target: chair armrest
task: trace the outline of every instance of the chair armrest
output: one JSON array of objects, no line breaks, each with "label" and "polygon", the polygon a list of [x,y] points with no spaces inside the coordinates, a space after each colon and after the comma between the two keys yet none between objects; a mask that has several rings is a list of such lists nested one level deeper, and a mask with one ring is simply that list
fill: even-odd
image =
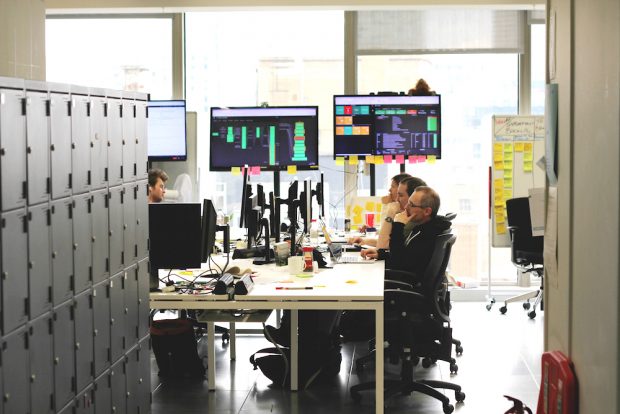
[{"label": "chair armrest", "polygon": [[406,312],[428,312],[428,306],[426,298],[421,293],[404,290],[386,289],[384,292],[384,301],[385,311],[390,312],[394,311],[399,313]]},{"label": "chair armrest", "polygon": [[414,273],[400,270],[390,269],[385,269],[385,279],[388,280],[403,282],[409,284],[415,288],[421,287],[421,283],[418,279],[418,276]]},{"label": "chair armrest", "polygon": [[411,291],[415,290],[413,285],[409,283],[396,280],[385,279],[384,284],[384,289],[405,290]]}]

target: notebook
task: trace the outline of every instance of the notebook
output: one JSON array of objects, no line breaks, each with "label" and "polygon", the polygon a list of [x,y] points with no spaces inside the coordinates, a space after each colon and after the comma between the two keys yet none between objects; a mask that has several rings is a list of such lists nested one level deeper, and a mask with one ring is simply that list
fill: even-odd
[{"label": "notebook", "polygon": [[351,263],[368,264],[373,263],[376,261],[366,259],[360,256],[355,256],[347,255],[343,256],[343,245],[338,243],[328,243],[328,247],[332,258],[335,263]]}]

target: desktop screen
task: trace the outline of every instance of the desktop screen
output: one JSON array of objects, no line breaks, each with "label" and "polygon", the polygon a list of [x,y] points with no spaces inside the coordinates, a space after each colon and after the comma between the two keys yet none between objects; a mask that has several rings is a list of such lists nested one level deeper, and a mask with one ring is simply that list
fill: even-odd
[{"label": "desktop screen", "polygon": [[239,108],[211,108],[210,167],[210,171],[225,171],[235,167],[259,167],[263,170],[282,170],[293,165],[302,170],[318,168],[318,106],[307,107],[261,107]]},{"label": "desktop screen", "polygon": [[357,95],[355,96],[334,96],[334,156],[363,155],[432,155],[441,158],[441,108],[439,95],[425,96],[391,95]]},{"label": "desktop screen", "polygon": [[150,161],[183,161],[187,159],[186,136],[186,114],[185,101],[179,100],[164,100],[160,101],[148,101],[148,157]]}]

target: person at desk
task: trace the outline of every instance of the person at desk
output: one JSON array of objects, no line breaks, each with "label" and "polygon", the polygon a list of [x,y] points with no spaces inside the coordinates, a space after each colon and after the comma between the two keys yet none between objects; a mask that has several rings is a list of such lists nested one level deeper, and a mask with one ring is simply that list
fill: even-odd
[{"label": "person at desk", "polygon": [[[400,211],[397,200],[397,192],[400,182],[404,180],[413,177],[405,172],[392,177],[388,194],[383,196],[381,199],[383,205],[381,217],[386,217],[390,214],[394,215],[398,211]],[[377,238],[365,238],[358,236],[352,237],[348,239],[348,244],[363,244],[377,247],[378,248],[388,248],[389,244],[389,238],[391,227],[386,230],[382,224]]]},{"label": "person at desk", "polygon": [[[442,216],[437,215],[440,204],[440,198],[436,191],[426,186],[419,186],[409,198],[406,210],[395,215],[390,236],[390,250],[373,248],[361,250],[361,255],[366,258],[386,260],[386,267],[397,270],[409,271],[419,275],[423,273],[431,258],[435,239],[437,235],[443,232],[451,227],[451,222]],[[412,223],[413,227],[409,235],[405,237],[404,228],[407,223]]]},{"label": "person at desk", "polygon": [[165,194],[165,183],[168,179],[168,175],[164,171],[160,169],[152,169],[148,171],[148,203],[158,203],[162,202]]}]

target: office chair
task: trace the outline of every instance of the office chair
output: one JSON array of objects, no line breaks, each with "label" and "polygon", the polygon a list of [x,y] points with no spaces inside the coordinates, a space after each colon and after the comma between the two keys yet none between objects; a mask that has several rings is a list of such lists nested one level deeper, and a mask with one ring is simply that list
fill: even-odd
[{"label": "office chair", "polygon": [[511,261],[519,270],[525,273],[532,273],[538,275],[541,279],[541,284],[540,289],[509,298],[504,302],[504,306],[499,309],[502,314],[506,314],[508,303],[526,301],[523,305],[524,310],[529,310],[531,306],[530,300],[535,298],[532,310],[528,312],[528,316],[533,320],[536,316],[536,307],[540,304],[541,311],[543,308],[543,293],[544,281],[543,277],[544,267],[543,257],[544,241],[544,236],[533,236],[531,230],[531,220],[528,196],[506,200],[507,214],[511,243]]},{"label": "office chair", "polygon": [[[416,391],[430,396],[442,402],[444,414],[453,413],[454,407],[447,396],[437,390],[437,388],[454,389],[457,402],[462,402],[465,398],[460,386],[449,382],[429,380],[413,380],[413,360],[418,357],[424,357],[452,361],[451,354],[452,349],[450,319],[439,303],[446,287],[445,272],[456,237],[449,233],[437,235],[433,255],[425,271],[422,283],[415,283],[405,280],[389,282],[391,288],[384,290],[385,326],[385,339],[387,343],[386,355],[392,361],[401,360],[401,380],[385,380],[385,400],[399,393],[406,394]],[[356,402],[361,399],[360,391],[374,389],[375,382],[366,382],[351,387],[351,396]],[[419,291],[409,290],[407,284],[410,288],[418,285]]]}]

